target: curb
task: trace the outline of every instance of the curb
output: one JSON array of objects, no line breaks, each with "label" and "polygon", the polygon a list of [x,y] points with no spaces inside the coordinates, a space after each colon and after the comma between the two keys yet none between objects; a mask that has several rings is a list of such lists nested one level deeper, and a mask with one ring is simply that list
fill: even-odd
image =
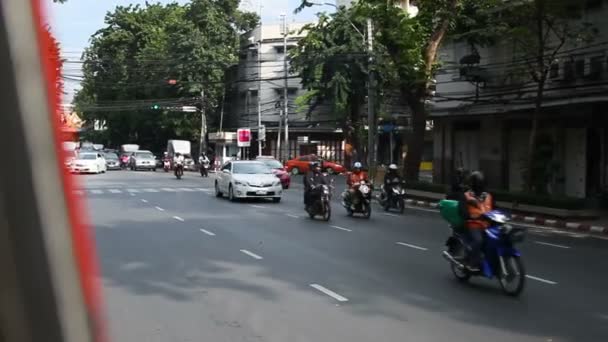
[{"label": "curb", "polygon": [[[561,220],[546,219],[532,216],[527,216],[516,214],[511,214],[512,221],[539,225],[547,227],[558,228],[570,231],[583,232],[598,234],[608,235],[608,227],[596,226],[589,224],[573,222],[569,222]],[[422,201],[410,199],[406,199],[406,205],[437,209],[440,203],[434,202]]]}]

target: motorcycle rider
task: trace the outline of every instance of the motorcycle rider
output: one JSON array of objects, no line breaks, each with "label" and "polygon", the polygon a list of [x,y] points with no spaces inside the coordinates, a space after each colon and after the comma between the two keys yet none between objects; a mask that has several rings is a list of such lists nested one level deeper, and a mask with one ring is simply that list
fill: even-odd
[{"label": "motorcycle rider", "polygon": [[460,215],[464,218],[467,231],[469,238],[470,256],[468,268],[473,272],[478,272],[481,261],[481,250],[483,242],[484,231],[489,227],[489,222],[483,219],[482,215],[494,209],[496,204],[494,197],[485,191],[485,185],[483,173],[479,171],[471,172],[470,179],[470,190],[466,191],[459,202]]},{"label": "motorcycle rider", "polygon": [[201,176],[206,177],[208,177],[208,169],[210,165],[210,161],[205,152],[203,152],[199,157],[199,164],[201,175]]},{"label": "motorcycle rider", "polygon": [[304,194],[304,203],[307,210],[320,196],[319,188],[313,188],[318,185],[327,184],[327,181],[324,174],[321,171],[321,165],[317,162],[310,162],[310,171],[305,175],[304,180],[304,185],[305,189]]},{"label": "motorcycle rider", "polygon": [[387,200],[391,201],[390,200],[393,195],[393,186],[401,184],[402,179],[398,172],[398,168],[396,164],[390,164],[388,168],[388,172],[384,175],[384,189],[387,196]]},{"label": "motorcycle rider", "polygon": [[175,155],[174,159],[175,171],[177,172],[178,167],[181,167],[183,172],[184,162],[185,164],[185,159],[183,155],[181,153],[177,152]]},{"label": "motorcycle rider", "polygon": [[362,164],[359,162],[355,162],[353,166],[353,171],[348,174],[346,181],[348,187],[348,191],[347,191],[345,200],[348,205],[349,203],[351,207],[354,211],[354,202],[353,200],[361,181],[369,182],[369,178],[367,172],[362,171]]}]

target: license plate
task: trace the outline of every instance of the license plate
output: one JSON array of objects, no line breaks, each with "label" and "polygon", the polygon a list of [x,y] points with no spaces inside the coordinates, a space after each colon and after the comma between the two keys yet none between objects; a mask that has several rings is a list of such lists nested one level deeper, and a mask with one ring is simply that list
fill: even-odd
[{"label": "license plate", "polygon": [[258,195],[266,195],[267,193],[267,191],[263,190],[259,190],[255,193]]}]

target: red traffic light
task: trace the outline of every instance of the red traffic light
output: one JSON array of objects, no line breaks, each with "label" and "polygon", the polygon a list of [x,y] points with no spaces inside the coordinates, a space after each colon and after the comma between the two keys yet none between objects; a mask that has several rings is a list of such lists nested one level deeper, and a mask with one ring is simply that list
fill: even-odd
[{"label": "red traffic light", "polygon": [[175,85],[177,82],[177,80],[173,79],[169,79],[168,82],[168,84],[173,85]]}]

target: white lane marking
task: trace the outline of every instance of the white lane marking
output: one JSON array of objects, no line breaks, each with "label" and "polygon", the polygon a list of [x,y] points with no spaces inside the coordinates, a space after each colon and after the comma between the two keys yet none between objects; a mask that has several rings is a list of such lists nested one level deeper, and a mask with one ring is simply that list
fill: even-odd
[{"label": "white lane marking", "polygon": [[176,190],[172,188],[162,188],[161,190],[168,192],[176,192]]},{"label": "white lane marking", "polygon": [[285,215],[292,218],[297,218],[295,219],[299,218],[299,216],[291,214],[287,214]]},{"label": "white lane marking", "polygon": [[146,192],[154,193],[158,193],[160,191],[155,189],[149,188],[146,189],[142,189]]},{"label": "white lane marking", "polygon": [[133,193],[130,193],[131,196],[137,196]]},{"label": "white lane marking", "polygon": [[414,245],[401,242],[396,242],[396,244],[419,250],[425,251],[429,250],[427,248]]},{"label": "white lane marking", "polygon": [[590,229],[591,232],[596,233],[604,233],[606,229],[606,228],[599,226],[591,226]]},{"label": "white lane marking", "polygon": [[128,189],[126,190],[130,193],[138,193],[141,191],[137,189]]},{"label": "white lane marking", "polygon": [[345,228],[344,228],[337,226],[332,225],[329,227],[336,229],[345,231],[350,232],[352,232],[352,230]]},{"label": "white lane marking", "polygon": [[178,190],[186,192],[192,192],[196,190],[189,188],[188,188],[179,188]]},{"label": "white lane marking", "polygon": [[267,207],[259,205],[250,205],[251,207],[261,209],[266,209]]},{"label": "white lane marking", "polygon": [[213,191],[211,189],[201,188],[196,188],[196,190],[204,192],[209,192]]},{"label": "white lane marking", "polygon": [[212,232],[208,231],[204,229],[200,229],[201,232],[210,236],[215,236],[216,234]]},{"label": "white lane marking", "polygon": [[349,300],[348,299],[324,287],[318,284],[310,284],[311,287],[335,299],[340,302],[346,302]]},{"label": "white lane marking", "polygon": [[184,222],[184,219],[178,216],[173,216],[173,218],[179,221]]},{"label": "white lane marking", "polygon": [[118,189],[109,189],[109,192],[112,193],[116,194],[121,193],[122,193],[122,191]]},{"label": "white lane marking", "polygon": [[526,275],[526,279],[527,278],[541,282],[552,285],[556,285],[558,283],[553,281],[541,278],[529,275]]},{"label": "white lane marking", "polygon": [[383,213],[383,215],[393,217],[400,217],[399,215],[388,213]]},{"label": "white lane marking", "polygon": [[549,246],[559,248],[566,249],[570,249],[571,247],[563,245],[556,244],[539,241],[534,241],[534,243],[541,245]]},{"label": "white lane marking", "polygon": [[102,190],[94,189],[89,191],[93,194],[103,194],[103,191]]},{"label": "white lane marking", "polygon": [[260,260],[264,258],[260,256],[247,250],[243,249],[240,250],[240,251],[245,254],[257,260]]},{"label": "white lane marking", "polygon": [[161,211],[166,211],[162,208],[157,206],[155,208],[160,211],[163,212]]},{"label": "white lane marking", "polygon": [[141,199],[141,202],[146,203],[148,203],[148,201],[144,199]]}]

